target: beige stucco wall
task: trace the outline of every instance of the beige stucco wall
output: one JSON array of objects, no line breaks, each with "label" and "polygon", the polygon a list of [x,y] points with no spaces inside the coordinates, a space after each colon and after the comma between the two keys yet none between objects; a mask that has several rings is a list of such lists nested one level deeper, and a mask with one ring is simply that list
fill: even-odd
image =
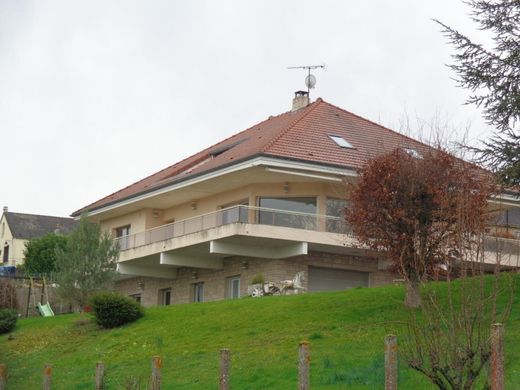
[{"label": "beige stucco wall", "polygon": [[[288,259],[271,259],[245,258],[236,257],[225,259],[223,269],[215,271],[209,270],[195,270],[197,278],[193,278],[193,269],[187,268],[179,268],[177,278],[173,280],[141,277],[123,280],[116,283],[116,289],[126,295],[141,294],[141,301],[144,306],[153,306],[159,303],[161,289],[172,288],[172,299],[174,304],[191,302],[193,298],[193,283],[204,282],[204,301],[212,301],[225,299],[227,295],[227,281],[229,277],[240,276],[240,286],[241,296],[247,296],[247,287],[256,275],[262,274],[266,281],[278,282],[281,280],[292,279],[298,271],[303,271],[305,275],[305,285],[307,285],[308,266],[313,266],[369,272],[369,287],[391,283],[396,277],[395,275],[378,269],[378,259],[362,257],[322,253],[315,252],[305,256],[300,256]],[[246,261],[247,266],[243,267]]]},{"label": "beige stucco wall", "polygon": [[113,233],[116,228],[129,225],[131,226],[131,233],[135,233],[140,232],[146,230],[146,226],[147,218],[149,214],[147,208],[142,210],[136,211],[125,215],[114,218],[109,219],[100,221],[101,227],[104,230],[108,231],[109,233]]},{"label": "beige stucco wall", "polygon": [[228,191],[215,195],[200,198],[193,201],[175,207],[169,208],[164,210],[164,221],[170,222],[173,220],[177,221],[212,212],[217,210],[222,206],[226,206],[231,203],[250,199],[251,193],[251,186],[247,186],[234,190]]}]

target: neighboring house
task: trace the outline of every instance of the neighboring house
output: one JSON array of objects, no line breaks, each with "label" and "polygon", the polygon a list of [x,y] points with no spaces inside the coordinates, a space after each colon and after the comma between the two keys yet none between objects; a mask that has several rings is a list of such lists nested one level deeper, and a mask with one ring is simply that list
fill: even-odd
[{"label": "neighboring house", "polygon": [[[304,271],[304,286],[310,291],[333,290],[390,283],[396,276],[386,270],[387,264],[374,253],[359,247],[344,220],[343,213],[347,206],[345,181],[355,180],[356,172],[371,158],[399,147],[416,156],[429,150],[429,146],[346,111],[320,99],[310,104],[306,92],[296,92],[291,111],[267,119],[192,156],[116,192],[73,213],[76,218],[84,212],[116,236],[122,250],[117,267],[122,278],[115,284],[118,290],[148,305],[205,301],[244,296],[255,275],[262,274],[267,282],[292,279],[297,272]],[[510,206],[516,206],[519,200],[506,194]]]},{"label": "neighboring house", "polygon": [[30,239],[41,237],[50,233],[57,232],[64,234],[68,234],[75,227],[78,222],[70,218],[9,212],[7,207],[4,207],[2,215],[0,219],[0,255],[3,265],[10,266],[18,266],[23,264],[25,245]]}]

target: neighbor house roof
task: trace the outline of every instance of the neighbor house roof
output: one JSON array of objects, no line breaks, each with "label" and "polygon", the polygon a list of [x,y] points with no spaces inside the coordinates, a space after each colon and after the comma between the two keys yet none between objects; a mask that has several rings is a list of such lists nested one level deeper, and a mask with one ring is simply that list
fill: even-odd
[{"label": "neighbor house roof", "polygon": [[78,222],[71,218],[29,214],[10,212],[3,212],[10,230],[14,238],[23,239],[27,240],[44,236],[44,235],[58,231],[62,234],[68,234],[75,228]]},{"label": "neighbor house roof", "polygon": [[[333,105],[319,98],[314,102],[302,109],[287,112],[267,119],[208,148],[99,200],[73,213],[73,216],[124,200],[165,185],[184,180],[258,156],[266,156],[283,159],[351,169],[359,169],[370,159],[380,154],[389,152],[398,147],[414,148],[419,152],[429,148],[429,146]],[[345,148],[340,146],[329,136],[338,136],[344,138],[353,148]]]}]

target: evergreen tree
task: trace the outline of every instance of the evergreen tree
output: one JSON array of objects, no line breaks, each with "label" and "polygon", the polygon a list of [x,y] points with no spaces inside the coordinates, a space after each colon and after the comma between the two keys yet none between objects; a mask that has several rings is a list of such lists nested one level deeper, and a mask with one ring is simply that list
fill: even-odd
[{"label": "evergreen tree", "polygon": [[520,185],[520,130],[518,124],[520,114],[520,0],[469,0],[465,2],[472,8],[471,17],[480,30],[490,32],[491,44],[487,45],[476,42],[453,28],[437,20],[457,52],[453,56],[455,63],[449,66],[457,73],[459,86],[469,89],[472,93],[466,102],[483,108],[484,116],[488,123],[496,127],[493,136],[479,147],[471,148],[477,152],[477,161],[484,164],[497,173],[505,185]]},{"label": "evergreen tree", "polygon": [[70,235],[65,249],[58,248],[56,252],[56,272],[55,279],[58,285],[58,293],[66,300],[83,308],[92,294],[110,288],[116,276],[116,264],[119,254],[119,248],[108,232],[102,232],[99,225],[88,221],[87,215],[83,215],[77,228]]}]

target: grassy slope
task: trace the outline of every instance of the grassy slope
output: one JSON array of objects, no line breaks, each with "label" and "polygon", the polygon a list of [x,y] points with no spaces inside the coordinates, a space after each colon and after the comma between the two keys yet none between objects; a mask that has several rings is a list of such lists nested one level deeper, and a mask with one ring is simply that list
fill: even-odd
[{"label": "grassy slope", "polygon": [[[21,319],[14,333],[14,340],[8,340],[7,336],[0,336],[0,361],[9,364],[9,389],[36,389],[41,387],[41,369],[46,362],[54,365],[54,389],[92,389],[95,362],[101,360],[107,364],[108,389],[124,388],[129,378],[137,378],[144,385],[149,374],[150,357],[157,354],[163,356],[163,389],[216,389],[218,381],[218,350],[225,346],[232,350],[232,387],[236,389],[296,389],[297,377],[297,345],[301,339],[311,340],[311,381],[313,389],[379,389],[384,387],[383,356],[383,339],[385,334],[399,332],[400,323],[406,315],[402,306],[403,288],[387,287],[282,297],[273,297],[165,307],[148,309],[146,317],[133,324],[113,330],[99,330],[93,325],[75,326],[78,315],[65,315],[52,318]],[[513,311],[506,329],[507,379],[509,389],[520,388],[520,350],[514,347],[520,343],[520,302],[516,297]],[[420,375],[400,364],[400,389],[428,389],[432,388]]]}]

